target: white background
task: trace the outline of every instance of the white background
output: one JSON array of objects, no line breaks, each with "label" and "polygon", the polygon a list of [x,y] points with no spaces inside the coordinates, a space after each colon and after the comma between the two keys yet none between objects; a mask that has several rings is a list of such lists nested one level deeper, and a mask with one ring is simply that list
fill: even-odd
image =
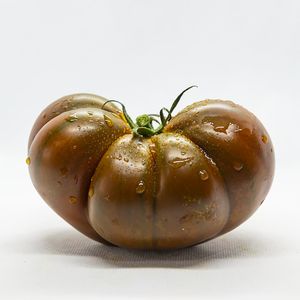
[{"label": "white background", "polygon": [[[300,221],[299,175],[300,61],[300,1],[277,1],[120,1],[21,1],[1,0],[0,5],[0,182],[0,299],[96,299],[115,298],[144,299],[148,298],[255,299],[300,299],[300,243],[299,239]],[[168,106],[181,90],[192,84],[198,84],[200,88],[189,91],[182,100],[179,109],[199,99],[212,98],[232,99],[255,113],[265,125],[273,140],[276,157],[276,174],[272,188],[265,202],[253,217],[234,231],[208,243],[189,249],[164,253],[137,252],[107,247],[90,240],[73,229],[47,207],[32,186],[25,163],[27,139],[32,125],[39,112],[52,101],[64,95],[77,92],[90,92],[125,102],[131,115],[158,112],[162,106]]]}]

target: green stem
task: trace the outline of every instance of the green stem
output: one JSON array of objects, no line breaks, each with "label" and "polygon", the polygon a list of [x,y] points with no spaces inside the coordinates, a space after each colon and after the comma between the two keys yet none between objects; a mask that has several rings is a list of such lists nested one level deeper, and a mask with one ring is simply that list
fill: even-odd
[{"label": "green stem", "polygon": [[[156,134],[161,133],[166,125],[172,118],[172,113],[178,104],[181,98],[185,92],[192,88],[197,86],[194,85],[189,87],[180,93],[174,101],[170,109],[165,108],[165,107],[161,109],[159,114],[145,114],[141,115],[136,118],[136,122],[135,124],[128,114],[124,105],[120,102],[116,100],[108,100],[102,105],[102,109],[107,103],[114,102],[120,104],[122,108],[123,114],[127,122],[132,129],[134,134],[143,137],[150,137]],[[153,121],[159,124],[155,129],[153,126]],[[160,122],[154,118],[159,116]],[[164,115],[164,110],[167,114],[167,116]]]},{"label": "green stem", "polygon": [[124,105],[124,104],[119,101],[115,100],[109,100],[107,101],[103,104],[101,108],[103,109],[106,104],[113,102],[120,104],[122,107],[123,114],[127,122],[132,129],[137,125],[133,122],[133,121],[128,114]]}]

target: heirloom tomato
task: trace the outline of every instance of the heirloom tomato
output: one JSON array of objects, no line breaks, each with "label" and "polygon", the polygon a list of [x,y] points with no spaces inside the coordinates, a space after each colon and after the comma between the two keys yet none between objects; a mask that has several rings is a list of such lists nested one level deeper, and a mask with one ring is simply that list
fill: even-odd
[{"label": "heirloom tomato", "polygon": [[163,108],[158,115],[146,114],[137,117],[135,122],[131,119],[122,103],[90,94],[76,94],[64,97],[49,105],[38,117],[33,127],[29,140],[27,161],[34,186],[42,197],[52,209],[79,231],[93,239],[108,244],[127,248],[146,249],[164,249],[181,248],[198,244],[216,237],[233,229],[249,218],[265,199],[272,181],[274,170],[274,154],[271,140],[265,128],[255,116],[244,108],[230,101],[216,100],[206,100],[197,102],[187,107],[172,118],[172,114],[182,95],[188,88],[177,97],[170,109]]}]

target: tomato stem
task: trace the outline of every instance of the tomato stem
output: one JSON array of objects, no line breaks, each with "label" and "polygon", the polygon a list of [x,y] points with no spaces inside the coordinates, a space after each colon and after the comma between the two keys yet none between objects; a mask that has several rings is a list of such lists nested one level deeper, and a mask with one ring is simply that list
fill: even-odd
[{"label": "tomato stem", "polygon": [[[150,137],[156,134],[161,133],[165,126],[170,121],[172,117],[172,113],[178,104],[181,98],[185,92],[194,87],[198,86],[194,85],[187,88],[180,93],[174,101],[170,109],[164,107],[160,110],[159,114],[145,114],[141,115],[136,118],[136,123],[134,123],[130,116],[129,116],[123,103],[119,101],[115,100],[108,100],[102,105],[102,109],[107,103],[115,102],[121,105],[124,117],[131,128],[133,130],[134,134],[143,137]],[[153,126],[153,122],[155,122],[159,125],[155,128]],[[165,117],[164,112],[168,113]],[[160,118],[160,121],[159,121],[155,118]]]}]

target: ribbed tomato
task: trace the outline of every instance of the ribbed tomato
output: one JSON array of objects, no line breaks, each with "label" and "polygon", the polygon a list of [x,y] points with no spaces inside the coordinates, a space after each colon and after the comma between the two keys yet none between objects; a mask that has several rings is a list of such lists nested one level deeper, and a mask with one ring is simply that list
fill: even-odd
[{"label": "ribbed tomato", "polygon": [[49,105],[40,115],[34,125],[29,139],[28,162],[31,176],[34,186],[46,202],[62,217],[77,229],[91,238],[101,242],[129,248],[150,249],[166,249],[186,247],[200,243],[218,236],[231,230],[246,220],[262,203],[271,185],[274,171],[274,155],[271,140],[265,128],[254,115],[242,107],[230,101],[208,100],[197,102],[189,106],[172,118],[172,113],[186,89],[175,100],[170,110],[162,109],[159,115],[144,115],[137,117],[135,124],[127,113],[123,103],[121,112],[112,102],[101,97],[89,94],[77,94],[64,97]]}]

